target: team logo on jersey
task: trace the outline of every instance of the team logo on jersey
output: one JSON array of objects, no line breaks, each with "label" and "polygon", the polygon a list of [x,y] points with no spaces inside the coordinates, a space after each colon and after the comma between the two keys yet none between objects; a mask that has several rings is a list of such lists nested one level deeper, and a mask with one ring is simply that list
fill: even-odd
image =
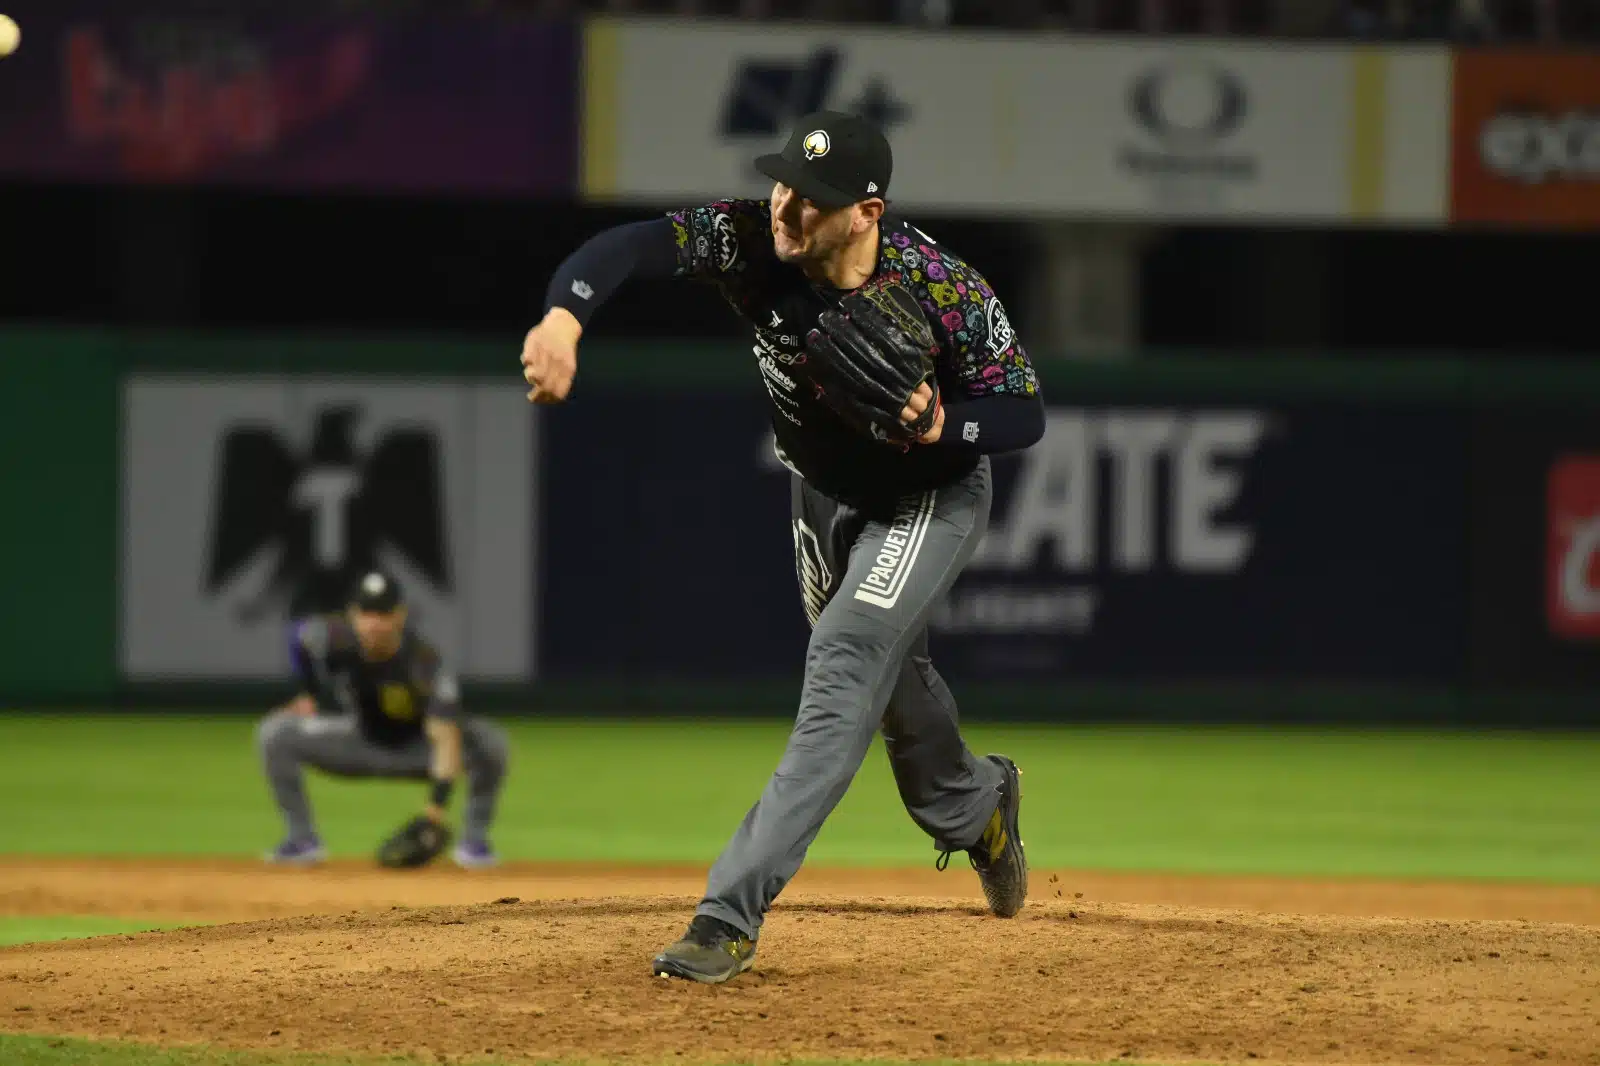
[{"label": "team logo on jersey", "polygon": [[728,272],[738,260],[739,246],[730,215],[718,213],[714,218],[713,227],[716,249],[716,267],[719,272]]},{"label": "team logo on jersey", "polygon": [[827,132],[821,128],[808,134],[803,142],[803,149],[806,160],[810,161],[826,155],[831,150],[831,141]]},{"label": "team logo on jersey", "polygon": [[409,688],[403,684],[387,682],[382,684],[379,693],[380,706],[384,714],[390,718],[403,721],[412,719],[417,715]]},{"label": "team logo on jersey", "polygon": [[994,354],[1001,354],[1013,345],[1015,338],[1014,333],[1003,307],[997,297],[991,297],[986,306],[986,319],[988,335],[988,346]]},{"label": "team logo on jersey", "polygon": [[802,519],[795,519],[793,525],[793,531],[797,576],[800,586],[804,608],[809,624],[814,627],[819,621],[821,612],[828,602],[832,581],[832,577],[822,554],[816,534]]}]

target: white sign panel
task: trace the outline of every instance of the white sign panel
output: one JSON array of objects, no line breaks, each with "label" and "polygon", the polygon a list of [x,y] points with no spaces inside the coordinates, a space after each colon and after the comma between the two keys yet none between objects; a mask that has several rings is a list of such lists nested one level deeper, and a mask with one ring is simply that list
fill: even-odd
[{"label": "white sign panel", "polygon": [[[911,209],[1000,214],[1033,213],[1176,219],[1240,218],[1339,221],[1352,215],[1353,185],[1374,180],[1351,165],[1353,146],[1383,144],[1387,79],[1357,76],[1351,50],[1335,46],[1070,38],[1059,36],[957,35],[831,27],[753,29],[742,25],[599,20],[589,26],[583,186],[591,199],[681,203],[721,196],[765,195],[772,183],[751,170],[750,159],[780,146],[793,121],[807,111],[826,108],[864,113],[887,129],[896,157],[890,198]],[[1383,165],[1382,149],[1367,152],[1362,166]],[[1367,217],[1387,216],[1381,201],[1360,212]]]},{"label": "white sign panel", "polygon": [[307,609],[337,607],[364,569],[383,565],[403,583],[415,622],[466,678],[523,680],[533,675],[536,457],[532,415],[520,390],[491,384],[345,379],[147,376],[124,385],[121,668],[133,680],[286,677],[288,618]]}]

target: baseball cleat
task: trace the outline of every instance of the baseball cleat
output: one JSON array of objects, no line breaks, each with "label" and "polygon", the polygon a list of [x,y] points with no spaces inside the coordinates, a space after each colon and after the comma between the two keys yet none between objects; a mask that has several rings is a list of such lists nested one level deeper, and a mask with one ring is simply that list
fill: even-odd
[{"label": "baseball cleat", "polygon": [[655,976],[665,978],[675,977],[711,984],[722,984],[753,966],[757,943],[730,925],[708,915],[697,915],[692,920],[684,937],[668,947],[653,960],[652,971]]},{"label": "baseball cleat", "polygon": [[[1014,917],[1023,907],[1026,899],[1028,870],[1019,825],[1021,795],[1020,772],[1013,761],[1003,755],[991,754],[986,757],[1001,767],[1004,775],[999,789],[1000,801],[978,842],[967,849],[970,862],[978,876],[992,913],[1003,918]],[[941,854],[937,865],[939,870],[946,868],[951,852]]]},{"label": "baseball cleat", "polygon": [[314,837],[300,840],[291,839],[286,840],[263,858],[269,864],[281,865],[308,866],[322,863],[326,858],[326,852],[319,838]]},{"label": "baseball cleat", "polygon": [[488,843],[481,840],[469,840],[458,843],[452,852],[452,860],[461,868],[470,870],[491,868],[498,864],[498,858]]}]

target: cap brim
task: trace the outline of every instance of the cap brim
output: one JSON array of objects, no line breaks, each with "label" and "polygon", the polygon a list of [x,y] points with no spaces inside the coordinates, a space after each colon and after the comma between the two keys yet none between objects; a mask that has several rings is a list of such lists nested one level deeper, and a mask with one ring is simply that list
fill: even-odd
[{"label": "cap brim", "polygon": [[869,197],[859,197],[823,183],[803,167],[779,154],[769,154],[755,158],[754,165],[759,172],[787,186],[819,205],[831,207],[846,207]]}]

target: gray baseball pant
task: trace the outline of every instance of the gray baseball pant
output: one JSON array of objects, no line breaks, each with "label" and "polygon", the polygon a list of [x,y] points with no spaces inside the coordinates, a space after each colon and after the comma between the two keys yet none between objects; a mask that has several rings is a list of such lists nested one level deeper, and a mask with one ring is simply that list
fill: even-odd
[{"label": "gray baseball pant", "polygon": [[[289,839],[306,840],[316,834],[303,779],[303,767],[311,767],[336,776],[427,780],[432,750],[424,735],[397,749],[376,744],[361,734],[353,714],[320,714],[305,716],[281,709],[266,716],[257,727],[257,742],[273,797],[285,822]],[[462,827],[464,840],[486,840],[507,768],[509,748],[505,734],[496,724],[480,718],[465,716],[460,719],[463,769],[468,786]]]},{"label": "gray baseball pant", "polygon": [[971,754],[961,737],[956,702],[928,658],[928,617],[974,553],[988,521],[992,492],[988,458],[957,484],[900,499],[891,516],[871,516],[823,495],[795,475],[791,492],[797,574],[811,627],[800,706],[788,745],[767,786],[711,869],[698,913],[715,917],[756,938],[769,907],[801,865],[811,843],[846,792],[880,729],[906,811],[942,852],[967,848],[977,841],[998,804],[1002,773],[994,763]]}]

